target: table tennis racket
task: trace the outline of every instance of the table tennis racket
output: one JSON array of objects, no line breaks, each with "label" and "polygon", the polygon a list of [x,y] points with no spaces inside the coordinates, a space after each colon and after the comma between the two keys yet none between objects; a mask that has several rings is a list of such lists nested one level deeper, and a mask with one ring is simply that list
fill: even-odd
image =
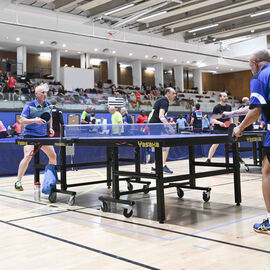
[{"label": "table tennis racket", "polygon": [[45,112],[41,114],[40,118],[46,121],[47,122],[50,120],[51,116],[49,112]]},{"label": "table tennis racket", "polygon": [[227,120],[229,121],[224,122],[224,123],[227,129],[232,123],[230,122],[232,121]]},{"label": "table tennis racket", "polygon": [[236,126],[234,123],[233,124],[232,122],[228,128],[228,136],[230,141],[235,142],[237,139],[237,137],[235,137],[231,134],[233,134],[233,131]]}]

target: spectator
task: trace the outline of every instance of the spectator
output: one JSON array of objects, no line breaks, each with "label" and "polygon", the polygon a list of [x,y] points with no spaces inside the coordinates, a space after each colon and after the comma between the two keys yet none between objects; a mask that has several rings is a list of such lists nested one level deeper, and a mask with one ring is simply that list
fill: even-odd
[{"label": "spectator", "polygon": [[122,124],[123,124],[123,119],[121,113],[117,111],[116,110],[114,106],[110,106],[109,109],[109,111],[111,115],[111,119],[112,125],[120,125],[119,127],[113,126],[112,129],[112,135],[121,135],[124,131]]},{"label": "spectator", "polygon": [[90,117],[91,107],[88,106],[86,109],[86,110],[83,111],[81,117],[81,124],[90,124]]},{"label": "spectator", "polygon": [[63,116],[62,111],[58,109],[56,105],[57,103],[57,101],[55,99],[51,101],[51,102],[53,106],[52,111],[52,124],[54,132],[54,136],[52,137],[60,137],[61,133],[60,135],[61,126],[64,125]]},{"label": "spectator", "polygon": [[13,126],[15,130],[18,135],[21,134],[21,126],[22,126],[19,120],[19,118],[14,124]]},{"label": "spectator", "polygon": [[185,118],[184,119],[182,114],[180,114],[178,120],[177,118],[178,131],[180,132],[185,130],[188,125],[188,124]]},{"label": "spectator", "polygon": [[141,102],[141,95],[140,91],[137,91],[136,96],[135,94],[136,98],[136,105],[139,109],[140,108]]},{"label": "spectator", "polygon": [[124,107],[122,107],[120,111],[121,114],[123,119],[123,123],[126,124],[132,124],[133,122],[131,117],[128,113],[127,109]]},{"label": "spectator", "polygon": [[207,116],[207,115],[206,113],[203,117],[202,121],[202,125],[203,131],[207,131],[210,130],[210,122]]},{"label": "spectator", "polygon": [[0,138],[5,138],[9,137],[9,133],[8,135],[7,130],[6,128],[2,122],[1,120],[0,122]]},{"label": "spectator", "polygon": [[141,110],[140,115],[139,117],[138,115],[137,122],[137,123],[142,124],[143,124],[145,120],[148,120],[148,116],[147,116],[145,111],[143,110]]}]

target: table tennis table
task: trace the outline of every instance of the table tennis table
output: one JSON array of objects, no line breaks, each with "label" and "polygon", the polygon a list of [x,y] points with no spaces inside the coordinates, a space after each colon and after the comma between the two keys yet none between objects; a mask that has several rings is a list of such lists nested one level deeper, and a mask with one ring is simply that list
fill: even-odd
[{"label": "table tennis table", "polygon": [[[105,183],[110,188],[112,185],[112,196],[100,196],[99,198],[102,204],[101,210],[108,211],[108,202],[121,203],[124,207],[123,215],[129,217],[133,214],[132,207],[136,201],[121,199],[121,196],[140,192],[145,193],[156,190],[157,218],[160,223],[165,222],[165,206],[164,189],[168,188],[175,187],[179,198],[184,196],[183,188],[199,190],[203,191],[203,199],[205,202],[209,201],[211,188],[198,186],[196,184],[196,179],[224,174],[233,173],[234,189],[234,198],[236,205],[240,205],[241,201],[241,191],[239,158],[238,143],[234,141],[232,142],[226,134],[177,134],[169,127],[164,128],[164,124],[144,124],[142,125],[106,125],[106,132],[97,125],[64,126],[62,136],[58,138],[21,138],[16,140],[17,145],[34,145],[35,149],[43,145],[52,145],[60,147],[60,163],[56,166],[60,170],[61,178],[61,189],[56,189],[50,194],[49,199],[51,202],[55,202],[57,193],[70,194],[69,204],[73,204],[75,200],[76,192],[67,189],[77,186]],[[162,147],[188,146],[189,158],[189,174],[183,174],[179,172],[166,177],[163,173]],[[105,146],[107,151],[106,160],[101,162],[66,164],[66,147],[71,145],[86,146]],[[102,180],[83,183],[68,184],[66,174],[68,169],[74,167],[80,167],[92,165],[103,165],[107,166],[107,174],[106,179]],[[194,148],[196,145],[211,144],[230,144],[232,145],[232,162],[230,162],[228,153],[225,156],[225,162],[213,162],[209,163],[196,161]],[[156,173],[141,172],[140,161],[140,151],[148,147],[154,148],[155,164]],[[255,143],[263,141],[263,133],[257,132],[247,132],[237,140]],[[134,159],[124,160],[119,157],[119,149],[122,147],[131,147],[134,151]],[[39,153],[34,158],[35,173],[34,174],[34,181],[39,183],[39,175],[41,170],[44,169],[44,165],[39,164]],[[130,171],[120,170],[120,164],[123,161],[131,162],[135,164],[135,171]],[[222,168],[203,172],[195,172],[198,166]],[[128,185],[128,190],[120,190],[120,181],[127,181]],[[138,189],[133,189],[131,182],[135,182],[143,185],[143,187]],[[155,185],[151,186],[149,182],[141,179],[155,179]]]}]

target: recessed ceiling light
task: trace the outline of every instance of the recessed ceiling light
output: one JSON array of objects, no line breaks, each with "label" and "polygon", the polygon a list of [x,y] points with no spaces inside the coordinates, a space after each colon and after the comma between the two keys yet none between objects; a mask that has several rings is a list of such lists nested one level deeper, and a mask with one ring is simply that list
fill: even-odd
[{"label": "recessed ceiling light", "polygon": [[163,57],[160,57],[160,60],[163,60]]},{"label": "recessed ceiling light", "polygon": [[9,39],[9,37],[6,37],[6,39]]},{"label": "recessed ceiling light", "polygon": [[99,50],[97,49],[96,47],[94,50],[95,52]]},{"label": "recessed ceiling light", "polygon": [[133,54],[134,53],[129,53],[129,56],[132,56]]},{"label": "recessed ceiling light", "polygon": [[216,69],[219,69],[219,67],[216,67]]},{"label": "recessed ceiling light", "polygon": [[81,54],[80,50],[79,52],[76,53]]},{"label": "recessed ceiling light", "polygon": [[41,46],[43,43],[44,45],[44,41],[40,41]]},{"label": "recessed ceiling light", "polygon": [[20,41],[20,38],[18,37],[17,36],[16,41]]},{"label": "recessed ceiling light", "polygon": [[187,61],[187,64],[190,64],[190,61]]},{"label": "recessed ceiling light", "polygon": [[230,70],[231,71],[233,71],[232,67]]},{"label": "recessed ceiling light", "polygon": [[148,55],[145,55],[145,58],[148,58]]},{"label": "recessed ceiling light", "polygon": [[177,62],[177,59],[172,60],[175,62]]},{"label": "recessed ceiling light", "polygon": [[68,52],[68,50],[65,50],[65,52]]},{"label": "recessed ceiling light", "polygon": [[62,47],[66,47],[66,44],[62,44]]},{"label": "recessed ceiling light", "polygon": [[115,50],[111,52],[114,54],[117,52]]}]

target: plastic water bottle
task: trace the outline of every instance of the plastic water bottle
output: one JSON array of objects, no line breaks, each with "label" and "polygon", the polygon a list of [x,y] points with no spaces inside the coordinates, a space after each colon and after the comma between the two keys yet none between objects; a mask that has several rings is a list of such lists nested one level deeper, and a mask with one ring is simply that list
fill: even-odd
[{"label": "plastic water bottle", "polygon": [[40,201],[40,183],[39,182],[35,182],[34,187],[34,200],[36,201]]}]

